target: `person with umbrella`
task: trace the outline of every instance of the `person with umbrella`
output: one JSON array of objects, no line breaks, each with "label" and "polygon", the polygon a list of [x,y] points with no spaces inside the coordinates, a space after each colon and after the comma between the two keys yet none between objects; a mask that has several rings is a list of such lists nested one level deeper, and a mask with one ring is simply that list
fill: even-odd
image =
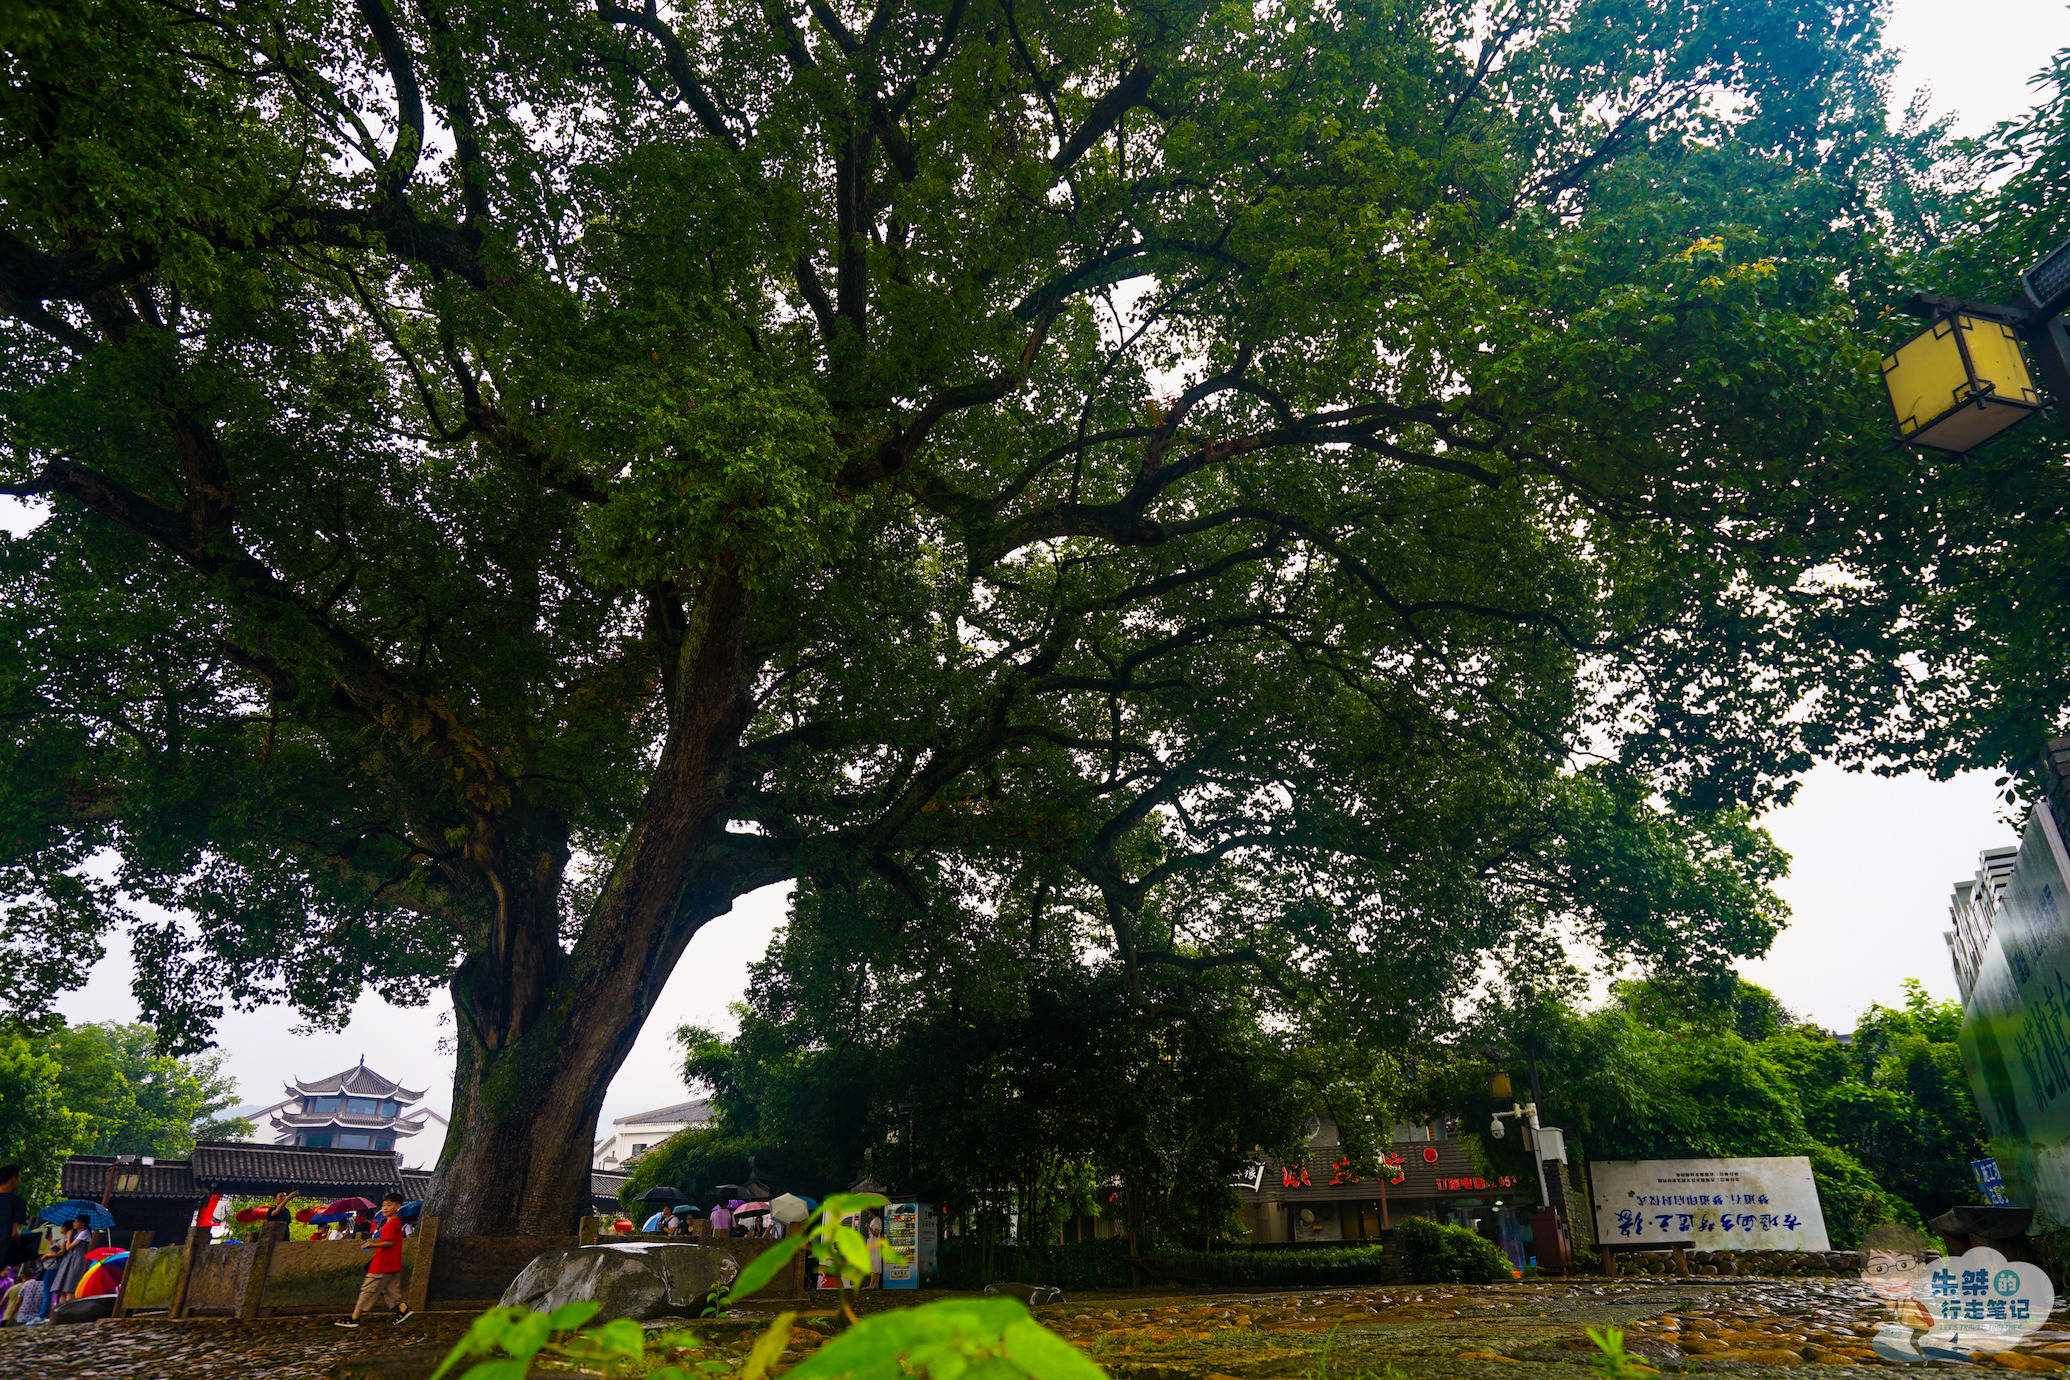
[{"label": "person with umbrella", "polygon": [[662,1185],[649,1188],[637,1198],[640,1203],[657,1205],[657,1210],[642,1225],[641,1230],[646,1233],[664,1230],[667,1222],[672,1218],[673,1205],[684,1201],[684,1195],[675,1187]]},{"label": "person with umbrella", "polygon": [[71,1297],[87,1267],[87,1256],[92,1246],[92,1232],[85,1216],[77,1216],[65,1220],[60,1256],[51,1273],[48,1291],[53,1303],[62,1303]]}]

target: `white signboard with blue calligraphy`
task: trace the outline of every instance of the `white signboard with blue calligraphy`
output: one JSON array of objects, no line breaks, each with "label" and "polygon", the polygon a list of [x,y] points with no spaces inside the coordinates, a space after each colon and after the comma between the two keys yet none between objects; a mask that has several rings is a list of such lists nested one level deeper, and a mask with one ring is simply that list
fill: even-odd
[{"label": "white signboard with blue calligraphy", "polygon": [[1589,1167],[1598,1240],[1606,1245],[1638,1245],[1692,1242],[1697,1250],[1767,1249],[1825,1251],[1831,1248],[1809,1161],[1802,1156],[1591,1162]]}]

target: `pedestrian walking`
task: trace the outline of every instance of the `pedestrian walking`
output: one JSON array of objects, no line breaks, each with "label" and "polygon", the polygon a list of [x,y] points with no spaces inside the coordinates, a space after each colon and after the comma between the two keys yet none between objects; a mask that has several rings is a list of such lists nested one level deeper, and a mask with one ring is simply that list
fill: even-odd
[{"label": "pedestrian walking", "polygon": [[401,1283],[401,1262],[403,1230],[399,1214],[404,1200],[399,1193],[389,1192],[382,1200],[380,1225],[373,1240],[364,1246],[373,1252],[351,1317],[336,1321],[340,1327],[359,1327],[362,1314],[372,1307],[393,1308],[395,1323],[407,1321],[411,1314],[404,1299]]}]

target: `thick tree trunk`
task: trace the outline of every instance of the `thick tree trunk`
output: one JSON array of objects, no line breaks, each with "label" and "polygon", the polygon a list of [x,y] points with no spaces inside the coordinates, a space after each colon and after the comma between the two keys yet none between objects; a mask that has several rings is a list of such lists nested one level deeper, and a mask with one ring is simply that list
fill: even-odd
[{"label": "thick tree trunk", "polygon": [[701,590],[671,684],[671,728],[640,813],[573,949],[562,949],[558,906],[565,833],[549,828],[484,827],[477,841],[495,903],[490,941],[464,962],[454,980],[457,1058],[452,1120],[435,1193],[445,1232],[457,1235],[556,1235],[571,1232],[588,1201],[590,1150],[606,1092],[694,933],[743,893],[787,875],[780,865],[742,863],[726,833],[725,777],[749,714],[740,642],[750,599],[738,582],[719,576]]},{"label": "thick tree trunk", "polygon": [[560,973],[521,1028],[504,1039],[469,1013],[482,1009],[481,966],[472,958],[455,979],[457,1046],[453,1112],[435,1194],[443,1231],[453,1235],[555,1235],[571,1233],[588,1204],[591,1151],[605,1094],[651,1012],[653,1001],[697,928],[729,909],[736,891],[777,879],[773,874],[748,874],[739,885],[718,886],[658,950],[623,950],[617,963],[600,963],[580,952],[564,958]]}]

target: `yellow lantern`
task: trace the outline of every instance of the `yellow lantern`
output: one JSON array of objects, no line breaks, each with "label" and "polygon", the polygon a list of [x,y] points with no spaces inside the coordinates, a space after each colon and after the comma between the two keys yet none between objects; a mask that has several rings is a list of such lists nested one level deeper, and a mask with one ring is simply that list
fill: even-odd
[{"label": "yellow lantern", "polygon": [[1507,1073],[1498,1071],[1491,1077],[1490,1094],[1493,1100],[1499,1102],[1513,1100],[1513,1092],[1510,1078]]},{"label": "yellow lantern", "polygon": [[2002,322],[1954,312],[1937,318],[1927,329],[1882,360],[1883,376],[1904,442],[1964,454],[2042,408],[2017,336]]}]

